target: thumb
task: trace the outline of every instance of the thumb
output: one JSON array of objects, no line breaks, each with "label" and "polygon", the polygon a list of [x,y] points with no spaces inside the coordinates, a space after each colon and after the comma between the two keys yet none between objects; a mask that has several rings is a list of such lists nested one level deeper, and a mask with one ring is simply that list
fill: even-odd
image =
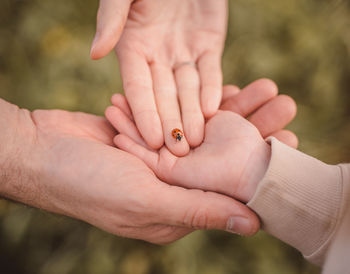
[{"label": "thumb", "polygon": [[91,58],[95,60],[99,59],[105,56],[114,48],[118,41],[121,35],[125,25],[127,19],[131,3],[131,0],[100,0],[100,3],[97,16],[97,21],[96,32],[94,40],[93,39],[90,55]]},{"label": "thumb", "polygon": [[161,218],[161,222],[171,225],[185,227],[195,229],[217,229],[249,236],[254,234],[259,230],[260,224],[259,220],[255,213],[242,203],[224,195],[212,192],[206,192],[199,190],[181,188],[176,186],[164,185],[164,189],[161,195],[158,195],[157,202],[158,208],[156,209],[158,213],[158,218]]}]

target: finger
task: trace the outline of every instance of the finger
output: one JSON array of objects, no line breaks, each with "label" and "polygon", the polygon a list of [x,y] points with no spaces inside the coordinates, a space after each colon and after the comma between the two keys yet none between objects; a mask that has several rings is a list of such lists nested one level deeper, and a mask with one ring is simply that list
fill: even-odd
[{"label": "finger", "polygon": [[201,104],[203,113],[206,118],[212,117],[217,111],[220,105],[222,97],[222,80],[221,59],[221,55],[216,53],[208,52],[199,58],[198,63],[198,68],[200,76],[201,88]]},{"label": "finger", "polygon": [[229,99],[234,96],[235,96],[240,92],[240,88],[236,86],[232,85],[227,85],[223,87],[223,96],[221,105],[222,104],[223,104]]},{"label": "finger", "polygon": [[123,95],[119,93],[115,93],[111,98],[111,103],[115,106],[117,107],[124,112],[124,114],[128,116],[129,119],[133,121],[132,113],[128,103],[124,95]]},{"label": "finger", "polygon": [[235,96],[228,99],[226,101],[221,107],[222,110],[227,110],[235,112],[239,114],[244,117],[246,117],[268,101],[277,95],[278,91],[277,87],[275,83],[268,79],[261,79],[252,83],[243,89],[240,93]]},{"label": "finger", "polygon": [[291,121],[292,121],[296,114],[296,105],[293,99],[286,95],[279,95],[264,105],[250,116],[249,121],[257,127],[263,137],[270,135],[270,134],[283,128]]},{"label": "finger", "polygon": [[227,196],[211,192],[206,192],[199,190],[190,190],[165,184],[160,186],[163,188],[155,206],[158,213],[157,218],[160,218],[162,223],[164,223],[196,229],[217,229],[245,235],[251,235],[257,232],[259,228],[259,221],[257,216],[245,205]]},{"label": "finger", "polygon": [[158,149],[163,145],[164,141],[162,128],[155,101],[153,91],[152,78],[149,67],[145,59],[141,56],[135,53],[118,52],[120,63],[121,72],[126,98],[129,103],[135,121],[140,133],[148,145],[154,149]]},{"label": "finger", "polygon": [[93,41],[90,54],[91,58],[95,60],[101,58],[105,56],[114,48],[118,41],[120,37],[127,19],[129,11],[131,0],[100,0],[100,3],[97,16],[97,21],[96,32],[95,37]]},{"label": "finger", "polygon": [[137,143],[132,139],[126,135],[122,134],[118,134],[120,135],[115,136],[114,141],[115,145],[119,148],[139,158],[151,169],[156,172],[159,158],[159,154],[155,151],[152,151]]},{"label": "finger", "polygon": [[111,106],[106,109],[105,114],[105,115],[108,120],[119,133],[122,134],[129,136],[133,141],[145,147],[147,146],[144,141],[136,127],[134,123],[127,117],[125,113],[118,108],[114,106]]},{"label": "finger", "polygon": [[183,126],[182,125],[181,116],[177,96],[176,86],[172,70],[168,67],[158,64],[151,64],[151,70],[153,78],[153,82],[154,92],[157,104],[158,111],[161,119],[164,136],[165,143],[168,148],[174,155],[178,156],[182,156],[186,155],[189,151],[189,146],[185,136],[181,141],[177,141],[177,139],[174,139],[171,133],[173,129],[178,129],[182,130]]},{"label": "finger", "polygon": [[271,134],[270,136],[272,136],[276,138],[280,141],[291,147],[296,149],[298,146],[298,139],[296,135],[292,132],[288,130],[280,130]]},{"label": "finger", "polygon": [[175,75],[178,92],[181,105],[182,121],[183,119],[184,129],[185,135],[189,144],[193,147],[197,146],[203,141],[204,135],[204,119],[200,104],[200,83],[198,73],[196,69],[193,65],[187,64],[189,65],[183,65],[175,69]]}]

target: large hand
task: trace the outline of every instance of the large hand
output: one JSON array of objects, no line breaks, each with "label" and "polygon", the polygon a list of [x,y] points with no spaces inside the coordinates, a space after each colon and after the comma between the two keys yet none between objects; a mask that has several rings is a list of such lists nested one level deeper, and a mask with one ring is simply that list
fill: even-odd
[{"label": "large hand", "polygon": [[[225,38],[227,17],[226,12],[227,0],[136,0],[131,6],[129,1],[103,0],[100,6],[98,20],[98,34],[93,47],[92,58],[98,58],[105,55],[115,44],[121,32],[122,24],[126,19],[126,14],[130,7],[130,11],[123,33],[116,49],[120,61],[121,71],[126,96],[130,105],[136,124],[141,134],[151,148],[160,148],[165,143],[169,150],[176,155],[182,156],[188,153],[189,149],[188,145],[197,146],[202,142],[204,131],[204,119],[203,114],[207,118],[215,114],[219,106],[222,92],[221,56]],[[179,144],[174,144],[171,133],[174,128],[184,129],[186,138]]]},{"label": "large hand", "polygon": [[[187,156],[179,158],[172,154],[164,147],[157,151],[150,150],[138,135],[132,120],[126,118],[120,119],[123,115],[110,115],[111,111],[115,111],[117,107],[111,107],[106,113],[111,122],[125,134],[116,135],[115,142],[118,147],[139,157],[156,173],[158,177],[174,185],[220,192],[247,202],[255,192],[256,186],[265,173],[269,161],[270,153],[270,147],[264,140],[261,134],[255,126],[243,117],[233,112],[221,111],[208,121],[206,125],[204,142],[198,147],[190,151]],[[271,100],[277,90],[273,90],[274,85],[266,80],[260,80],[247,87],[240,93],[226,100],[223,107],[228,108],[230,104],[245,115],[251,115],[250,120],[258,125],[263,134],[270,133],[295,143],[295,135],[289,131],[278,131],[295,116],[295,103],[288,97],[282,95]],[[263,101],[267,102],[261,107]],[[235,91],[231,87],[230,92]],[[265,120],[270,117],[275,118]]]},{"label": "large hand", "polygon": [[[195,229],[227,229],[249,235],[257,231],[259,224],[257,217],[244,205],[223,195],[171,186],[160,181],[145,164],[134,156],[110,146],[115,132],[105,119],[92,115],[55,110],[37,110],[31,114],[24,110],[17,110],[11,125],[16,121],[26,121],[23,126],[17,127],[16,138],[20,141],[14,146],[18,161],[14,160],[10,166],[18,166],[20,162],[24,162],[16,169],[22,174],[30,174],[29,180],[23,178],[5,186],[0,183],[0,193],[9,198],[37,207],[83,220],[112,233],[132,238],[136,238],[158,243],[167,243],[180,238]],[[8,104],[0,100],[2,110]],[[231,227],[231,217],[238,221]],[[19,138],[25,134],[24,138]]]}]

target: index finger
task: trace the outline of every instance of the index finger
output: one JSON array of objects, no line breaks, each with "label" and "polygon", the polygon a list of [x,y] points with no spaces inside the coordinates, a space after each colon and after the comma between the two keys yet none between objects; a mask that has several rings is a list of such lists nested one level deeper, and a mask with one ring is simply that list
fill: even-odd
[{"label": "index finger", "polygon": [[227,110],[235,112],[240,115],[244,117],[248,116],[257,109],[273,98],[277,96],[278,90],[276,84],[272,81],[268,79],[259,79],[250,84],[244,88],[236,95],[229,98],[226,98],[225,102],[221,106],[221,110]]},{"label": "index finger", "polygon": [[160,148],[163,145],[164,141],[161,122],[158,114],[153,91],[152,78],[149,66],[144,57],[138,54],[131,52],[127,53],[123,52],[118,55],[120,62],[120,66],[124,89],[125,91],[125,95],[129,103],[136,124],[142,136],[146,142],[151,148],[156,149]]}]

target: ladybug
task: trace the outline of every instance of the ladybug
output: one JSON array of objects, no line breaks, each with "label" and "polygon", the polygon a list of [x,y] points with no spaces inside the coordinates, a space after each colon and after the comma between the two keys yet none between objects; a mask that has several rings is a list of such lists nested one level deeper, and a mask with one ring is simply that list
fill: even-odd
[{"label": "ladybug", "polygon": [[177,129],[173,129],[172,132],[172,134],[173,138],[177,141],[181,141],[181,140],[183,137],[184,136],[182,131],[181,130],[176,128]]}]

